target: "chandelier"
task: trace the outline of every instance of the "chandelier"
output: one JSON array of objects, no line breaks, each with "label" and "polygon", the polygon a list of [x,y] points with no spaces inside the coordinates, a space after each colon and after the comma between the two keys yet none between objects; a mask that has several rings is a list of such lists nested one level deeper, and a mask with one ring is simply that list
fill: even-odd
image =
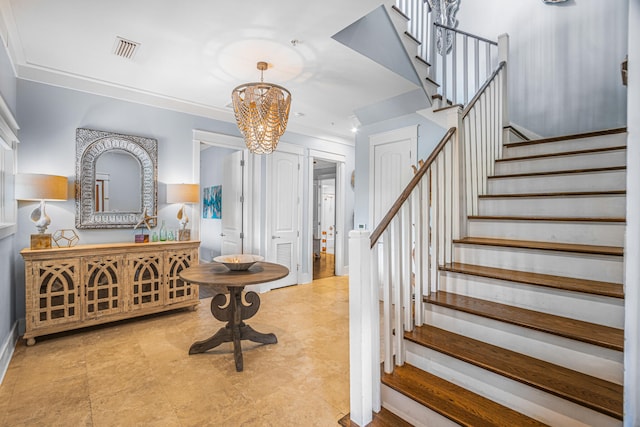
[{"label": "chandelier", "polygon": [[291,100],[291,95],[288,90],[278,85],[263,82],[263,73],[268,67],[267,62],[257,62],[257,68],[261,73],[260,82],[248,83],[236,87],[232,92],[233,107],[238,127],[245,139],[246,145],[250,152],[258,154],[269,154],[275,150],[280,137],[286,131]]}]

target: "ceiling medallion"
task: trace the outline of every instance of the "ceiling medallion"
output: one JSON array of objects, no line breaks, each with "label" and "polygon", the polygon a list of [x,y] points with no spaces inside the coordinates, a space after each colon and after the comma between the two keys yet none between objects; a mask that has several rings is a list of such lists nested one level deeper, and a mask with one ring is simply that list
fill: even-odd
[{"label": "ceiling medallion", "polygon": [[261,73],[260,82],[248,83],[236,87],[232,92],[233,107],[238,127],[245,138],[246,147],[254,154],[269,154],[275,150],[280,137],[286,131],[291,101],[291,95],[288,90],[278,85],[263,82],[263,73],[268,67],[267,62],[257,62],[257,68]]}]

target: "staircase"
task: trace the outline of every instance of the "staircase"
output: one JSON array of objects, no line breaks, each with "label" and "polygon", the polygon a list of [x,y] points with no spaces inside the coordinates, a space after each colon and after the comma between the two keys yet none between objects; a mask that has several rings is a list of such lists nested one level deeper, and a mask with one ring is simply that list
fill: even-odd
[{"label": "staircase", "polygon": [[478,214],[467,217],[467,236],[453,240],[453,261],[439,266],[439,289],[424,296],[424,324],[403,333],[407,362],[382,376],[382,405],[415,425],[500,425],[613,426],[622,424],[623,340],[623,251],[625,220],[625,129],[505,144],[502,158],[496,161],[494,173],[487,178],[488,192],[478,197]]}]

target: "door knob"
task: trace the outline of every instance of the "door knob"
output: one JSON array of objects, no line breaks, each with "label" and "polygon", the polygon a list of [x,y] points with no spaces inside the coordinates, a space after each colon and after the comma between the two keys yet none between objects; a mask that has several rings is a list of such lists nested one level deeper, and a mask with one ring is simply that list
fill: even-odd
[{"label": "door knob", "polygon": [[227,236],[223,233],[220,233],[221,238],[222,237]]},{"label": "door knob", "polygon": [[278,236],[272,235],[272,239],[278,239],[282,237]]}]

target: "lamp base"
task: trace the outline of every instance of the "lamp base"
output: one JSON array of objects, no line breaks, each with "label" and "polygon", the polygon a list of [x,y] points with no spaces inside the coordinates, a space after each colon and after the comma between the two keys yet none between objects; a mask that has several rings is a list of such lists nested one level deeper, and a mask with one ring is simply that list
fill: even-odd
[{"label": "lamp base", "polygon": [[30,237],[31,249],[50,249],[52,246],[51,241],[52,243],[51,234],[45,233],[41,233],[37,234],[32,234]]},{"label": "lamp base", "polygon": [[191,239],[190,234],[190,229],[184,229],[182,230],[178,230],[178,234],[177,239],[179,241],[188,241]]}]

